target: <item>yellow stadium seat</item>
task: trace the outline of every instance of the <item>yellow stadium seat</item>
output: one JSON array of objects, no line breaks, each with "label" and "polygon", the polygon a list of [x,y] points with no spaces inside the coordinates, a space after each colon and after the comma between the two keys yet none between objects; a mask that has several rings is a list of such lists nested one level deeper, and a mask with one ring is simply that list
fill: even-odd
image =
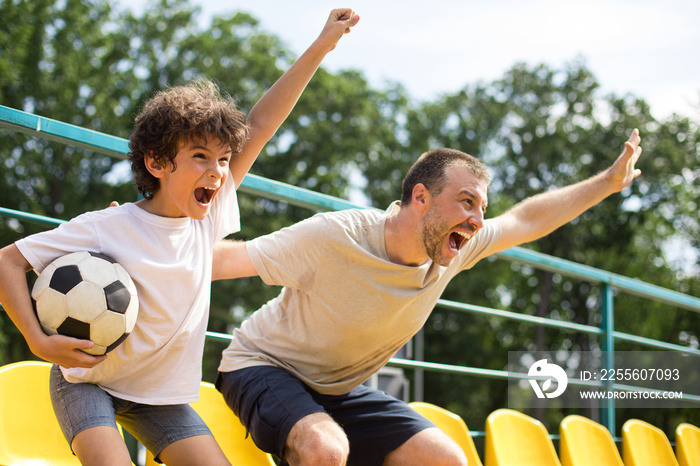
[{"label": "yellow stadium seat", "polygon": [[60,429],[51,404],[49,389],[49,382],[51,363],[36,361],[24,361],[6,365],[0,368],[0,465],[22,464],[64,466],[81,464],[73,454]]},{"label": "yellow stadium seat", "polygon": [[[228,406],[223,397],[213,384],[203,381],[200,386],[199,400],[191,405],[202,418],[209,428],[228,459],[234,466],[276,466],[272,456],[259,449],[250,437],[246,435],[246,429]],[[158,465],[153,459],[152,454],[147,452],[146,466]]]},{"label": "yellow stadium seat", "polygon": [[421,402],[411,402],[409,405],[419,413],[434,423],[454,440],[462,449],[467,457],[468,465],[473,466],[480,466],[482,465],[467,426],[460,416],[445,409],[429,403]]},{"label": "yellow stadium seat", "polygon": [[54,413],[50,397],[49,383],[51,364],[43,361],[22,361],[0,367],[0,465],[62,466],[81,465],[77,458],[72,452],[61,431]]},{"label": "yellow stadium seat", "polygon": [[531,417],[516,411],[508,409],[498,409],[489,415],[486,422],[485,456],[484,461],[485,466],[561,466],[552,442],[544,425],[539,421]]},{"label": "yellow stadium seat", "polygon": [[700,466],[700,428],[694,425],[687,423],[681,423],[676,430],[676,456],[680,466]]},{"label": "yellow stadium seat", "polygon": [[669,441],[664,432],[658,428],[646,422],[635,419],[630,419],[623,424],[622,432],[623,442],[623,459],[625,466],[679,466]]},{"label": "yellow stadium seat", "polygon": [[587,418],[577,415],[571,415],[564,418],[560,425],[560,459],[563,466],[624,466],[617,447],[611,434],[604,426]]}]

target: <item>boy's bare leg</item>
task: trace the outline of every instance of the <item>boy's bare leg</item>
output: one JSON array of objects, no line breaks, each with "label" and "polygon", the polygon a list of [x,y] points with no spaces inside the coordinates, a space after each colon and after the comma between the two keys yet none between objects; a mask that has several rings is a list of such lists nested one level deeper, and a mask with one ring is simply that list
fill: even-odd
[{"label": "boy's bare leg", "polygon": [[72,444],[72,448],[82,465],[89,466],[121,466],[119,465],[130,466],[133,464],[130,457],[129,452],[122,436],[118,430],[110,426],[97,426],[85,430],[77,434],[74,438]]},{"label": "boy's bare leg", "polygon": [[162,462],[169,466],[176,466],[180,465],[185,466],[230,466],[231,464],[212,435],[198,435],[179,440],[171,444],[160,453],[159,458]]}]

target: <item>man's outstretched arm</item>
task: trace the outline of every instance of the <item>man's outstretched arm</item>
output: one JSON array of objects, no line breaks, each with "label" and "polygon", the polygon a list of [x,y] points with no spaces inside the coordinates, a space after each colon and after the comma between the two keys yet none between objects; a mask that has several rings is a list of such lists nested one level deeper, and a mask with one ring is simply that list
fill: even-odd
[{"label": "man's outstretched arm", "polygon": [[618,193],[642,173],[635,165],[642,151],[639,132],[635,129],[624,146],[622,153],[608,169],[584,181],[565,187],[548,191],[523,200],[508,211],[495,218],[502,228],[502,235],[493,252],[498,252],[514,246],[539,239],[572,220],[613,193]]}]

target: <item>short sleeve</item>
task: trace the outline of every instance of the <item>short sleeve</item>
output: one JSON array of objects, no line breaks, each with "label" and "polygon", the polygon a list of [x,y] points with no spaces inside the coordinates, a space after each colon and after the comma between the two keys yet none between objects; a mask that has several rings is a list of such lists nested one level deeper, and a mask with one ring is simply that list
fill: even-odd
[{"label": "short sleeve", "polygon": [[69,253],[83,251],[100,251],[99,239],[96,233],[92,213],[86,213],[76,217],[69,222],[64,223],[51,230],[34,234],[19,240],[15,244],[21,253],[29,263],[37,274],[42,272],[44,268],[57,258]]},{"label": "short sleeve", "polygon": [[297,289],[307,289],[312,286],[319,259],[323,251],[328,229],[328,222],[324,219],[323,214],[317,214],[312,217],[273,233],[252,240],[247,243],[247,250],[251,260],[263,281],[270,285],[284,286]]}]

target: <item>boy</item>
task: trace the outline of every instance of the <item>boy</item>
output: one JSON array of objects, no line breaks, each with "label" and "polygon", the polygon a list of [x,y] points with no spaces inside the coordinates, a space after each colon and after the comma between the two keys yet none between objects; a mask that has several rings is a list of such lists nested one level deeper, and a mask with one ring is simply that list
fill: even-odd
[{"label": "boy", "polygon": [[[130,159],[138,188],[144,200],[81,215],[56,229],[28,237],[0,250],[0,301],[36,356],[54,363],[51,375],[52,400],[57,417],[71,448],[83,464],[130,465],[129,453],[116,427],[115,418],[160,460],[170,465],[210,465],[229,464],[206,426],[188,404],[197,399],[201,374],[201,362],[208,314],[213,244],[239,229],[239,217],[235,191],[264,145],[288,115],[323,58],[360,18],[350,9],[333,10],[322,32],[313,44],[244,117],[229,97],[222,97],[216,86],[206,80],[163,91],[150,100],[138,117],[130,142]],[[57,257],[83,249],[106,254],[124,266],[136,284],[139,294],[139,318],[131,335],[109,355],[95,357],[79,351],[93,346],[93,342],[57,335],[44,335],[33,312],[25,275],[32,268],[38,273]]]}]

